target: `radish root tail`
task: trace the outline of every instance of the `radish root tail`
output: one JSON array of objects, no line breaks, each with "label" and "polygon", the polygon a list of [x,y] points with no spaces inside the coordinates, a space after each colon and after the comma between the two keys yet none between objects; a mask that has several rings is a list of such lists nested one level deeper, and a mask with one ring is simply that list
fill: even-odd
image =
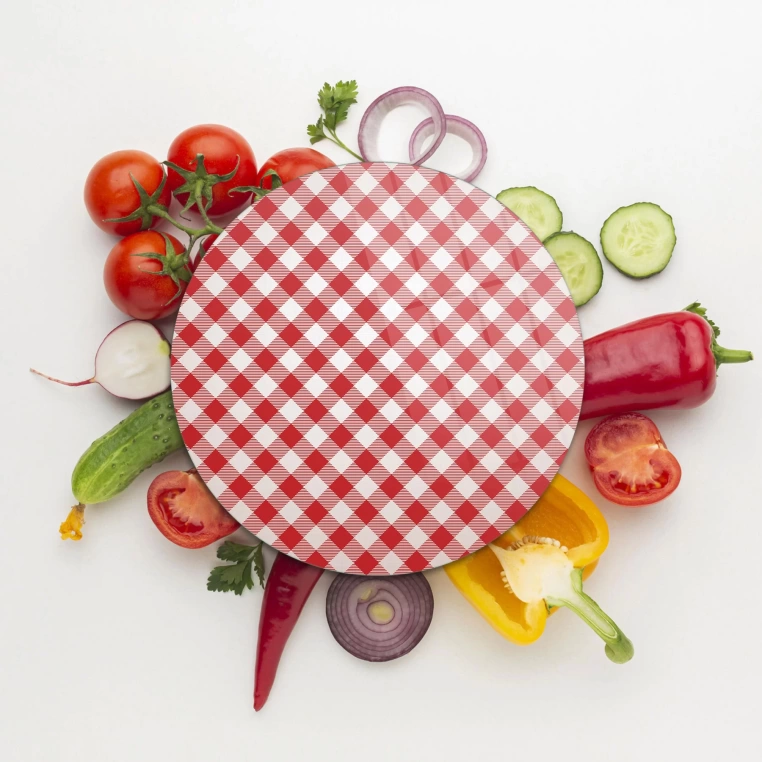
[{"label": "radish root tail", "polygon": [[89,384],[94,383],[94,378],[82,381],[76,382],[69,382],[58,379],[45,374],[30,367],[30,372],[53,382],[63,385],[73,387],[81,386]]}]

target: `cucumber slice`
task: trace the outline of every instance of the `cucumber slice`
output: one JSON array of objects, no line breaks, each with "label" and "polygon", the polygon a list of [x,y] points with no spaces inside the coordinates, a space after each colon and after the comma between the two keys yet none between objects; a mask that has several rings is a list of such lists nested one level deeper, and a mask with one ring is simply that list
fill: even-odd
[{"label": "cucumber slice", "polygon": [[603,270],[601,261],[593,245],[584,238],[573,232],[561,232],[550,236],[543,244],[558,266],[570,290],[574,304],[578,307],[586,303],[596,295],[601,287],[603,276]]},{"label": "cucumber slice", "polygon": [[514,212],[532,231],[540,241],[545,241],[549,236],[561,231],[563,220],[563,215],[554,198],[548,194],[532,186],[510,188],[502,191],[496,196],[497,200]]},{"label": "cucumber slice", "polygon": [[654,203],[642,202],[618,209],[605,221],[600,234],[602,249],[605,256],[615,267],[628,276],[639,279],[648,277],[662,271],[670,261],[676,242],[676,236],[672,217]]}]

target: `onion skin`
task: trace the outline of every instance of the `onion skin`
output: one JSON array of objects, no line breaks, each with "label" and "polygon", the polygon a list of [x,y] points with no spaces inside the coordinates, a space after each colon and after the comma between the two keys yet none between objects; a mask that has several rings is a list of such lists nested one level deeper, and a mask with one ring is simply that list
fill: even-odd
[{"label": "onion skin", "polygon": [[385,115],[399,106],[411,104],[422,106],[427,112],[435,127],[435,138],[427,150],[418,160],[419,164],[430,158],[440,146],[446,134],[446,117],[439,101],[429,92],[417,87],[407,86],[394,89],[382,94],[372,102],[363,115],[358,134],[358,142],[359,152],[366,161],[380,161],[377,151],[377,138]]},{"label": "onion skin", "polygon": [[[335,578],[329,590],[326,603],[326,613],[329,626],[334,637],[342,647],[357,658],[372,662],[382,662],[398,658],[410,652],[426,634],[432,620],[434,603],[432,590],[424,576],[419,573],[394,577],[360,577],[353,575],[340,575]],[[376,617],[371,607],[384,604],[381,608],[384,614],[391,608],[394,612],[393,617]]]},{"label": "onion skin", "polygon": [[[453,115],[445,115],[446,125],[446,132],[462,138],[471,146],[473,153],[472,162],[459,175],[465,182],[471,182],[479,175],[486,163],[488,152],[486,140],[480,129],[472,122],[461,117]],[[420,164],[424,159],[418,157],[424,142],[433,132],[434,125],[432,119],[428,118],[421,122],[416,128],[411,136],[409,144],[409,158],[411,163]]]}]

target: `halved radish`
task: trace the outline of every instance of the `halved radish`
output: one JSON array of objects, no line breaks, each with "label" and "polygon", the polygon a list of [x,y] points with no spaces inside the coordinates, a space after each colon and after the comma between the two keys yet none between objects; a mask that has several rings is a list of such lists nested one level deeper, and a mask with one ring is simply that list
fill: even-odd
[{"label": "halved radish", "polygon": [[111,331],[100,344],[95,360],[95,372],[92,378],[77,382],[67,382],[44,374],[34,369],[29,369],[34,373],[54,382],[69,386],[80,386],[97,383],[113,395],[121,398],[138,400],[156,396],[170,387],[170,345],[161,332],[149,322],[131,319]]}]

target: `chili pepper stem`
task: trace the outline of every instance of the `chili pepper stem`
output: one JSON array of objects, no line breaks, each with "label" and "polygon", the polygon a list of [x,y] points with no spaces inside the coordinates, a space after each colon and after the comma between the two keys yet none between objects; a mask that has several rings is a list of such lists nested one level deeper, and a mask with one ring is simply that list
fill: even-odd
[{"label": "chili pepper stem", "polygon": [[712,348],[717,368],[722,364],[743,363],[754,360],[752,351],[727,349],[715,343]]},{"label": "chili pepper stem", "polygon": [[634,656],[634,649],[631,642],[613,621],[590,596],[583,592],[582,585],[582,569],[574,569],[570,577],[571,586],[568,596],[560,597],[546,597],[546,603],[550,606],[564,606],[570,609],[578,616],[606,643],[605,650],[607,657],[613,662],[619,664],[628,662]]}]

